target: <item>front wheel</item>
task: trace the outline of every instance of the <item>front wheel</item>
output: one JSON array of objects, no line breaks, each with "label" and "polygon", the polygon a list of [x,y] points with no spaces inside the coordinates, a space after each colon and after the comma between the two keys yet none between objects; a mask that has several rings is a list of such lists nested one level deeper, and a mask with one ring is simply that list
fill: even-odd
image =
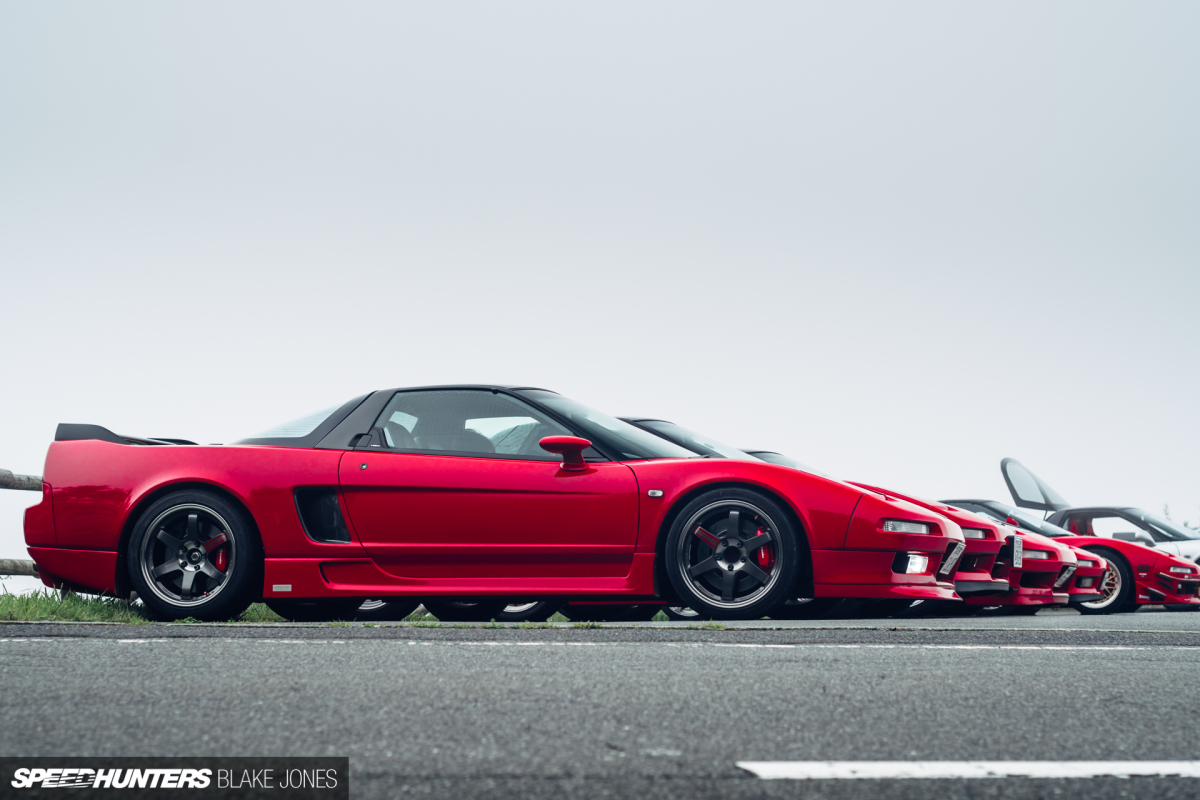
[{"label": "front wheel", "polygon": [[1100,588],[1101,600],[1081,603],[1077,606],[1081,614],[1089,615],[1108,614],[1136,610],[1135,592],[1136,588],[1130,566],[1125,559],[1114,551],[1097,549],[1095,552],[1106,559],[1110,566],[1102,578]]},{"label": "front wheel", "polygon": [[262,550],[250,520],[240,508],[216,493],[200,490],[180,490],[169,494],[150,505],[138,520],[131,534],[127,554],[128,573],[134,589],[152,615],[162,619],[192,618],[205,621],[227,620],[238,616],[255,600],[261,588]]},{"label": "front wheel", "polygon": [[708,491],[687,504],[677,516],[666,542],[666,564],[668,576],[680,600],[699,613],[718,619],[757,619],[769,614],[792,590],[800,559],[797,541],[798,534],[784,509],[774,500],[757,492],[738,488]]}]

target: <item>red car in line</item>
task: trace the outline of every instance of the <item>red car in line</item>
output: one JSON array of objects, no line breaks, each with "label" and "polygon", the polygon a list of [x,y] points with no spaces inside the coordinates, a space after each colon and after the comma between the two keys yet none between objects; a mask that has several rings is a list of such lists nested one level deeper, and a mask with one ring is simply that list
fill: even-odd
[{"label": "red car in line", "polygon": [[[1082,588],[1097,586],[1098,597],[1078,604],[1081,613],[1104,614],[1136,610],[1138,605],[1163,604],[1176,609],[1200,609],[1200,568],[1191,560],[1131,541],[1115,538],[1074,534],[1029,512],[998,501],[975,499],[959,499],[946,502],[957,507],[983,514],[1018,525],[1024,530],[1038,533],[1058,543],[1082,550],[1090,554],[1087,560],[1104,561],[1105,569],[1099,582]],[[1092,575],[1090,565],[1088,571],[1080,570],[1075,580],[1076,585]]]},{"label": "red car in line", "polygon": [[366,598],[420,598],[432,612],[440,600],[507,603],[542,598],[675,600],[717,618],[759,618],[790,596],[955,599],[953,583],[939,575],[945,557],[962,547],[963,534],[956,524],[919,506],[836,481],[755,460],[707,459],[548,390],[520,387],[474,385],[382,390],[234,445],[198,445],[182,440],[121,436],[95,425],[60,425],[46,459],[42,502],[25,512],[25,540],[46,584],[127,597],[133,591],[162,618],[228,619],[260,597],[282,612],[303,607],[350,613]]},{"label": "red car in line", "polygon": [[[992,521],[1001,527],[1004,546],[997,548],[990,571],[994,579],[1002,578],[1013,585],[1010,590],[1000,595],[980,593],[971,594],[968,586],[957,586],[968,606],[979,607],[1001,606],[1011,613],[1035,613],[1043,605],[1067,603],[1086,611],[1097,602],[1103,601],[1102,584],[1110,565],[1103,557],[1062,542],[1056,543],[1043,536],[1031,539],[1016,519],[972,506],[959,506],[959,501],[933,502],[898,494],[895,495],[956,520],[967,535],[967,553],[956,577],[956,582],[962,578],[965,569],[984,567],[984,560],[972,561],[973,552],[982,552],[982,548],[972,549],[971,525],[980,526],[971,519]],[[813,470],[775,451],[751,450],[746,452],[766,461],[807,471]],[[1028,561],[1023,557],[1026,543],[1032,544]],[[967,518],[956,517],[953,512],[968,512]]]}]

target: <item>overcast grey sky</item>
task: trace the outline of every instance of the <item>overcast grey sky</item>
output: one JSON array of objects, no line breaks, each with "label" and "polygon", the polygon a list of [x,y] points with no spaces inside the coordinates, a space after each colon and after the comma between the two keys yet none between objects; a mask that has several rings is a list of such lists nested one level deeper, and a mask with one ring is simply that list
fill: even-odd
[{"label": "overcast grey sky", "polygon": [[[1200,334],[1200,5],[1193,2],[693,3],[5,3],[0,6],[0,382],[0,467],[39,474],[57,422],[91,422],[125,433],[225,442],[375,388],[448,382],[511,382],[549,387],[614,413],[664,416],[739,446],[776,448],[833,473],[927,496],[1005,496],[998,460],[1017,456],[1073,502],[1123,502],[1200,519]],[[0,557],[22,556],[21,511],[35,496],[0,492]]]}]

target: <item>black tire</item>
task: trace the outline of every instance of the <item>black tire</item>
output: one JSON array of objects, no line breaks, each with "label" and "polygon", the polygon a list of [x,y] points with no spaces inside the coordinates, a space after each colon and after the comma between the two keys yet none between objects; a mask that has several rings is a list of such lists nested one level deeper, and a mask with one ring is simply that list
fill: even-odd
[{"label": "black tire", "polygon": [[907,611],[912,606],[913,601],[909,599],[869,599],[863,601],[858,607],[851,610],[851,616],[860,619],[880,619],[893,617]]},{"label": "black tire", "polygon": [[510,603],[494,618],[500,622],[544,622],[548,620],[558,611],[562,604],[560,601],[536,601],[538,602]]},{"label": "black tire", "polygon": [[911,619],[932,616],[938,617],[943,616],[953,617],[960,616],[971,616],[981,613],[985,607],[978,605],[971,605],[959,600],[926,599],[913,602],[908,608],[894,615],[897,618]]},{"label": "black tire", "polygon": [[440,620],[446,622],[487,622],[497,619],[499,614],[503,613],[508,604],[508,600],[500,599],[489,599],[471,602],[446,600],[435,600],[431,599],[424,601],[425,610]]},{"label": "black tire", "polygon": [[365,601],[356,609],[353,619],[357,621],[401,621],[411,615],[420,605],[418,600],[373,598]]},{"label": "black tire", "polygon": [[280,616],[292,622],[316,622],[349,621],[354,619],[363,602],[361,598],[291,599],[272,598],[264,601],[271,610]]},{"label": "black tire", "polygon": [[1040,604],[1038,605],[1006,605],[1000,607],[999,614],[1005,616],[1035,616],[1041,609],[1051,607],[1053,604]]},{"label": "black tire", "polygon": [[682,606],[664,606],[662,610],[669,620],[676,621],[695,622],[708,621],[710,618],[688,607]]},{"label": "black tire", "polygon": [[837,598],[789,598],[783,603],[776,606],[770,613],[771,619],[788,620],[819,619],[826,619],[831,617],[841,605],[841,600]]},{"label": "black tire", "polygon": [[589,603],[585,604],[567,604],[558,611],[571,622],[617,622],[646,621],[651,619],[665,606],[653,604],[606,603]]},{"label": "black tire", "polygon": [[204,621],[228,620],[238,616],[261,595],[263,561],[261,544],[251,519],[241,508],[215,492],[184,488],[166,495],[150,505],[139,517],[129,539],[126,557],[131,584],[151,615],[164,620],[191,618]]},{"label": "black tire", "polygon": [[[682,604],[714,619],[758,619],[768,614],[793,591],[800,564],[799,532],[782,506],[773,498],[750,489],[726,488],[705,492],[686,504],[676,516],[666,541],[665,565],[668,576]],[[759,556],[767,553],[766,563]]]},{"label": "black tire", "polygon": [[[1084,548],[1103,557],[1109,562],[1110,570],[1103,575],[1100,590],[1105,596],[1099,601],[1074,605],[1082,615],[1098,615],[1136,611],[1136,588],[1131,567],[1123,556],[1113,550],[1106,548]],[[1109,582],[1115,578],[1116,582],[1115,586]]]}]

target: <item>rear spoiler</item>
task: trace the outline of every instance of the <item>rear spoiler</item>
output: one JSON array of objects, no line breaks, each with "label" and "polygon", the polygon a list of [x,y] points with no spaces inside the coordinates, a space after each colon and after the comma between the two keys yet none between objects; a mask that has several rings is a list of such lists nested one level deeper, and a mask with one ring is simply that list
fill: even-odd
[{"label": "rear spoiler", "polygon": [[101,426],[88,424],[78,424],[60,423],[56,429],[55,441],[65,441],[96,440],[125,445],[195,445],[196,443],[188,440],[168,438],[145,438],[119,435]]},{"label": "rear spoiler", "polygon": [[0,469],[0,489],[24,490],[41,492],[43,488],[43,484],[41,476],[17,475],[8,470]]}]

